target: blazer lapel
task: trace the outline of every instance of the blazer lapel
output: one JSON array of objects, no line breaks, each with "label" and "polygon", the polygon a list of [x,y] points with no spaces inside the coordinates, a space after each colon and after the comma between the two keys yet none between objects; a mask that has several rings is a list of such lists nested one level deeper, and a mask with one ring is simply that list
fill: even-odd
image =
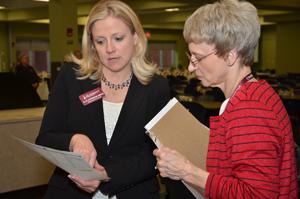
[{"label": "blazer lapel", "polygon": [[124,103],[119,116],[118,119],[117,123],[115,127],[114,132],[109,145],[112,146],[116,143],[118,139],[122,137],[125,134],[122,132],[126,132],[126,127],[130,122],[131,119],[135,117],[138,106],[139,108],[139,103],[142,103],[143,100],[140,99],[142,99],[144,94],[145,94],[144,89],[145,91],[144,85],[141,84],[134,75],[133,75]]},{"label": "blazer lapel", "polygon": [[[88,118],[84,118],[89,121],[90,121],[90,127],[86,127],[91,130],[91,134],[88,135],[91,136],[92,140],[97,151],[101,151],[101,153],[107,151],[107,143],[105,129],[102,100],[103,99],[101,99],[94,102],[83,107],[87,113]],[[88,80],[84,80],[81,87],[81,91],[80,95],[84,93],[94,89],[100,86],[97,82],[97,84],[93,81],[89,79]],[[84,114],[83,117],[85,116]]]}]

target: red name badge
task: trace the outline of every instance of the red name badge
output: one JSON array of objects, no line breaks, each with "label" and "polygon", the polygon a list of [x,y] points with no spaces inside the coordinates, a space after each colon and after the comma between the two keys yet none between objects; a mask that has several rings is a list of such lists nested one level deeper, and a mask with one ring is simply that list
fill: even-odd
[{"label": "red name badge", "polygon": [[98,100],[102,98],[104,94],[102,90],[100,89],[102,88],[98,88],[91,90],[79,96],[79,98],[82,104],[85,106]]}]

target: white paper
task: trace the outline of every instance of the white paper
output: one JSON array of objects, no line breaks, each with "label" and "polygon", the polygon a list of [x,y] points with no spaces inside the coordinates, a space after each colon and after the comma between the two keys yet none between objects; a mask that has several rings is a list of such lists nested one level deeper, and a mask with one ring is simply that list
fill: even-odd
[{"label": "white paper", "polygon": [[165,115],[178,101],[175,97],[171,99],[164,108],[159,111],[156,116],[149,121],[144,128],[148,131]]},{"label": "white paper", "polygon": [[71,152],[53,149],[48,147],[43,146],[34,144],[18,138],[14,137],[17,140],[30,149],[36,152],[42,156],[50,162],[64,170],[69,173],[73,175],[75,175],[87,180],[108,180],[98,172],[94,169],[85,161],[81,155]]}]

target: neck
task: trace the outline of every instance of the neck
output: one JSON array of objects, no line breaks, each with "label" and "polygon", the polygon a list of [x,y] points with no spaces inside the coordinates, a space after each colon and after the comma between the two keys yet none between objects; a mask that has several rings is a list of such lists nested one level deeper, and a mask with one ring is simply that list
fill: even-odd
[{"label": "neck", "polygon": [[[105,74],[105,69],[103,72],[101,79],[101,85],[113,90],[118,91],[116,90],[121,90],[124,88],[128,88],[130,84],[132,76],[132,72],[130,67],[130,70],[122,70],[122,73],[119,73],[110,71]],[[110,78],[106,77],[106,74],[110,75]]]},{"label": "neck", "polygon": [[126,81],[130,76],[132,74],[132,70],[131,67],[128,67],[128,70],[127,68],[119,72],[115,72],[108,70],[103,69],[102,74],[103,72],[104,77],[109,81],[116,84]]},{"label": "neck", "polygon": [[224,84],[224,89],[223,91],[226,98],[230,98],[234,93],[239,85],[243,78],[250,73],[251,73],[251,71],[250,67],[249,67],[243,66],[245,67],[242,67],[238,70],[235,72],[230,72],[230,74],[227,80]]}]

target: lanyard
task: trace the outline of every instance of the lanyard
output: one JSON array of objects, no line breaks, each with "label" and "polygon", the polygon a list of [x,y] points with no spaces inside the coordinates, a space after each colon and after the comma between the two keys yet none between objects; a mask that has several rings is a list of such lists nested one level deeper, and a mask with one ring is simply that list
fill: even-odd
[{"label": "lanyard", "polygon": [[250,73],[246,75],[240,82],[235,89],[232,95],[230,96],[233,96],[240,87],[244,84],[255,77],[252,75],[254,74]]}]

